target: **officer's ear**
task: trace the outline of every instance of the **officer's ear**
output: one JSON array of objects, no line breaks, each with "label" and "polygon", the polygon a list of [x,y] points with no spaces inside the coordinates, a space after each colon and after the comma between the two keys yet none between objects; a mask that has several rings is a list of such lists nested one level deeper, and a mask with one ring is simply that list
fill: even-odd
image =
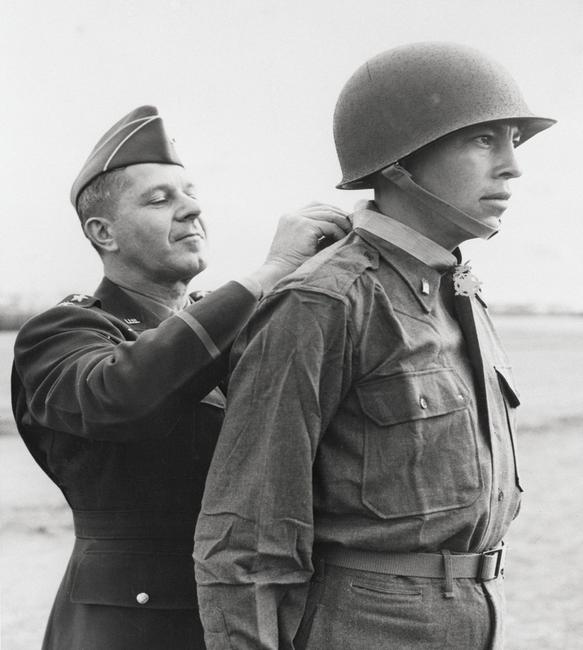
[{"label": "officer's ear", "polygon": [[83,229],[86,236],[100,253],[118,251],[118,246],[113,233],[112,223],[107,217],[93,217],[88,219],[83,225]]}]

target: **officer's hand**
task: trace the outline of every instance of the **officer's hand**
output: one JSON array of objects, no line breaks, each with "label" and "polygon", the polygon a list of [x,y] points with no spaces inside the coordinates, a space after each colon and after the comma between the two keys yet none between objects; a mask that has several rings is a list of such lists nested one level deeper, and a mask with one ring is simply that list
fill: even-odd
[{"label": "officer's hand", "polygon": [[324,246],[345,236],[352,227],[347,217],[347,213],[340,209],[326,204],[312,203],[296,212],[284,215],[280,219],[267,259],[259,269],[239,281],[257,296],[268,292],[276,282],[292,272]]},{"label": "officer's hand", "polygon": [[312,203],[293,213],[286,214],[281,217],[265,264],[281,267],[282,272],[289,273],[294,270],[328,243],[339,240],[347,234],[352,228],[346,212],[334,206],[318,203]]}]

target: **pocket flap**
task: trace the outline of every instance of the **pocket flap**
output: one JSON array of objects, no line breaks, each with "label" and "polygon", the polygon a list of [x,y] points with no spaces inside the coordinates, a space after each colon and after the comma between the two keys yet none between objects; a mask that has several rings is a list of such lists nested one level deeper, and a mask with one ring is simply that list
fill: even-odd
[{"label": "pocket flap", "polygon": [[503,393],[506,397],[510,406],[514,408],[518,407],[521,403],[518,391],[515,386],[514,379],[510,368],[506,367],[500,367],[496,366],[495,368],[500,386]]},{"label": "pocket flap", "polygon": [[191,554],[112,551],[86,551],[82,557],[75,576],[70,599],[76,603],[152,609],[195,609],[197,605],[193,562]]},{"label": "pocket flap", "polygon": [[451,368],[441,368],[379,377],[365,383],[357,388],[362,408],[366,415],[379,425],[391,425],[403,422],[429,418],[467,408],[470,399],[469,392],[461,380]]}]

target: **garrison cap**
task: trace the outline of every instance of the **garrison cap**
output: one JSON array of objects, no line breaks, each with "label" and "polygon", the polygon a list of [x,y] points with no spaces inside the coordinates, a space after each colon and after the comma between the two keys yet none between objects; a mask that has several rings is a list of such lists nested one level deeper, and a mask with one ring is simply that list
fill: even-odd
[{"label": "garrison cap", "polygon": [[78,199],[84,188],[97,177],[106,172],[136,164],[151,163],[173,164],[183,166],[175,151],[173,142],[166,133],[162,119],[156,107],[146,105],[134,109],[111,127],[98,142],[87,159],[72,186],[70,197],[72,204],[76,209]]}]

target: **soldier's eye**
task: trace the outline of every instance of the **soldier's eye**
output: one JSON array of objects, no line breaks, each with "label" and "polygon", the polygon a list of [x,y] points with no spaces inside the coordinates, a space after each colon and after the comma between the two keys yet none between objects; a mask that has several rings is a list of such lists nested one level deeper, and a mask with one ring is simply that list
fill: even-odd
[{"label": "soldier's eye", "polygon": [[479,144],[485,146],[489,146],[491,145],[493,140],[493,136],[488,134],[484,134],[477,136],[475,139]]}]

